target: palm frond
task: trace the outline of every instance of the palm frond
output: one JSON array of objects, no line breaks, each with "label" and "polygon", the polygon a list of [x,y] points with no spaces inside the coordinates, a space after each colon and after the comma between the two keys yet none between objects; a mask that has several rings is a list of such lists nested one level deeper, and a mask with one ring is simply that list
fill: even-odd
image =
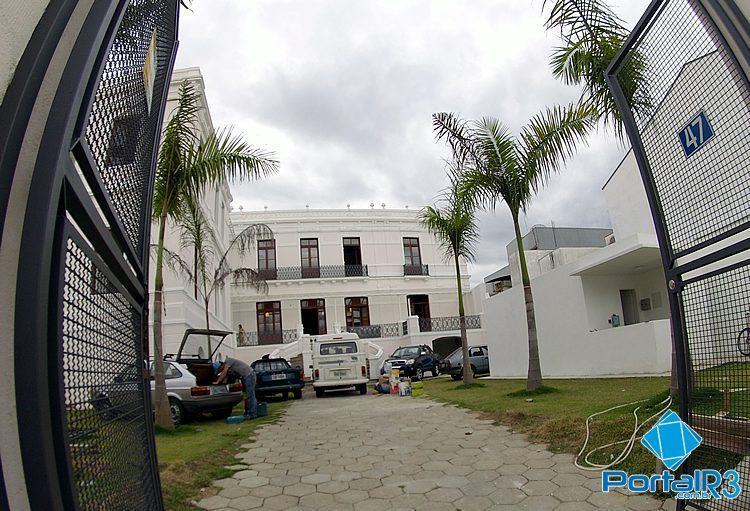
[{"label": "palm frond", "polygon": [[214,281],[215,283],[221,280],[219,276],[224,274],[228,274],[232,272],[229,262],[229,258],[231,251],[236,251],[240,257],[244,256],[247,251],[255,246],[257,241],[273,239],[274,234],[271,228],[267,224],[258,223],[248,225],[238,234],[231,241],[216,266]]},{"label": "palm frond", "polygon": [[[163,250],[163,259],[168,268],[174,272],[182,276],[192,282],[194,277],[189,263],[182,258],[179,254],[164,247]],[[150,244],[151,257],[156,258],[158,251],[158,245],[154,244]]]},{"label": "palm frond", "polygon": [[257,291],[263,294],[267,294],[268,290],[268,285],[266,281],[255,269],[244,267],[222,272],[217,280],[223,286],[227,277],[231,276],[235,284],[242,286],[250,285]]},{"label": "palm frond", "polygon": [[433,124],[433,131],[437,140],[446,142],[451,150],[453,161],[474,166],[481,166],[483,163],[475,134],[470,123],[460,118],[457,114],[444,112],[432,114]]},{"label": "palm frond", "polygon": [[556,171],[575,153],[577,144],[585,141],[586,136],[595,123],[595,117],[590,106],[584,103],[577,103],[565,107],[557,106],[548,108],[543,112],[533,117],[521,131],[520,157],[522,161],[526,180],[534,191],[542,186],[551,173]]}]

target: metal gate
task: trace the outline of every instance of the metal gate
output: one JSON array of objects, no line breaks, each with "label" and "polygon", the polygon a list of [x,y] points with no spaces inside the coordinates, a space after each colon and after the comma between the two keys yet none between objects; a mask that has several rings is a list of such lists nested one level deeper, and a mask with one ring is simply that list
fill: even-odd
[{"label": "metal gate", "polygon": [[[156,510],[163,508],[155,453],[148,370],[148,274],[151,209],[156,153],[176,46],[178,0],[52,0],[40,24],[46,32],[33,38],[18,71],[25,73],[26,87],[8,92],[20,111],[32,103],[55,61],[54,54],[68,50],[62,66],[33,160],[19,251],[15,305],[15,355],[17,411],[23,470],[31,509]],[[16,116],[9,128],[11,138],[27,129]],[[3,154],[3,171],[13,163]]]},{"label": "metal gate", "polygon": [[669,294],[679,383],[681,417],[702,435],[703,443],[680,469],[689,473],[698,468],[735,469],[740,473],[744,493],[734,501],[721,500],[679,501],[677,509],[750,510],[750,329],[750,268],[750,86],[747,63],[750,59],[747,22],[732,1],[699,0],[655,0],[651,4],[607,72],[608,83],[617,100],[644,183],[659,240]]}]

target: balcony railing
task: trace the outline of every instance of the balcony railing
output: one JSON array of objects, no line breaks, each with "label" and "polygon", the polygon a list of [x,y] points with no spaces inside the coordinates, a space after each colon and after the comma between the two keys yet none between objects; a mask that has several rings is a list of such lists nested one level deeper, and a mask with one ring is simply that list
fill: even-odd
[{"label": "balcony railing", "polygon": [[[460,331],[460,317],[456,316],[452,316],[450,317],[419,318],[419,322],[420,332]],[[481,318],[477,315],[472,316],[465,316],[466,328],[469,329],[481,329]]]},{"label": "balcony railing", "polygon": [[373,338],[400,337],[401,335],[401,323],[388,323],[386,324],[379,324],[363,326],[347,327],[347,331],[355,333],[362,339]]},{"label": "balcony railing", "polygon": [[321,278],[367,277],[368,273],[367,265],[326,265],[317,267],[278,267],[274,269],[258,270],[259,275],[266,280],[291,280]]},{"label": "balcony railing", "polygon": [[236,332],[237,345],[239,347],[280,344],[286,344],[298,340],[298,332],[295,328],[277,333],[263,333],[259,334],[256,332]]},{"label": "balcony railing", "polygon": [[404,271],[404,276],[429,276],[429,265],[406,265],[406,263],[403,267]]}]

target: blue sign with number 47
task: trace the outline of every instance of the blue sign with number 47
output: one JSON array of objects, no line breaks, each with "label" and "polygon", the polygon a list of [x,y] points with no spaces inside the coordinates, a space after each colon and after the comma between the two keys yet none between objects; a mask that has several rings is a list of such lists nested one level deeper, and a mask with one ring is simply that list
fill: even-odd
[{"label": "blue sign with number 47", "polygon": [[704,111],[700,111],[683,129],[677,132],[686,156],[689,157],[713,137],[714,133]]}]

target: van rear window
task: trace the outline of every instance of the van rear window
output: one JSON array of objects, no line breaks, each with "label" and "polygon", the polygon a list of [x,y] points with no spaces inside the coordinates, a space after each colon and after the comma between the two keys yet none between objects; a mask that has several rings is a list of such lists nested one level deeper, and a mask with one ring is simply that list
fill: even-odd
[{"label": "van rear window", "polygon": [[320,345],[320,355],[339,355],[352,354],[357,353],[357,347],[356,342],[338,342],[336,343],[326,343]]}]

